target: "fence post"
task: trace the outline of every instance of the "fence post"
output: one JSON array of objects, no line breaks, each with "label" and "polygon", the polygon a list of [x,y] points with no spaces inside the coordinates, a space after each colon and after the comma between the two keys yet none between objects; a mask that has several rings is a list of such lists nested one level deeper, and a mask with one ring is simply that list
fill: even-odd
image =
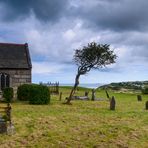
[{"label": "fence post", "polygon": [[60,92],[59,102],[60,101],[62,100],[62,92]]},{"label": "fence post", "polygon": [[58,81],[57,90],[58,95],[59,93],[59,83]]}]

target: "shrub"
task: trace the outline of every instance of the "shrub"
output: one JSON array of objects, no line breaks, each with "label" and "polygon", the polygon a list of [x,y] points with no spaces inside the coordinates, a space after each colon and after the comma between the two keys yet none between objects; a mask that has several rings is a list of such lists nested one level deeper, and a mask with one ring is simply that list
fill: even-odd
[{"label": "shrub", "polygon": [[143,95],[144,94],[148,94],[148,87],[144,87],[142,90]]},{"label": "shrub", "polygon": [[33,87],[33,85],[26,84],[22,84],[24,85],[20,85],[18,88],[17,93],[17,99],[21,101],[29,101],[30,95],[31,87]]},{"label": "shrub", "polygon": [[30,104],[48,104],[50,100],[50,95],[48,87],[46,86],[34,84],[28,85],[30,84],[23,84],[25,85],[21,85],[18,89],[18,99],[20,100],[29,101]]},{"label": "shrub", "polygon": [[13,88],[9,87],[5,88],[4,87],[3,94],[4,100],[8,103],[12,102],[13,97],[14,93],[13,92]]},{"label": "shrub", "polygon": [[144,109],[148,110],[148,101],[146,101],[145,106],[146,108]]}]

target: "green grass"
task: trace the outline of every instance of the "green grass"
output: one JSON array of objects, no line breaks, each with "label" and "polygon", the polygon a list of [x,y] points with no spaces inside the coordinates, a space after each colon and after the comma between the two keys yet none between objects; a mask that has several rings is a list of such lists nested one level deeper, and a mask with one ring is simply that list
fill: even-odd
[{"label": "green grass", "polygon": [[[70,87],[61,87],[60,89],[63,93],[62,99],[61,103],[59,100],[59,96],[55,95],[51,96],[51,105],[30,105],[26,102],[16,102],[12,104],[12,117],[16,132],[13,136],[5,135],[0,135],[0,147],[4,148],[5,147],[15,147],[33,147],[37,148],[56,147],[75,147],[73,148],[81,147],[85,147],[112,148],[123,148],[127,147],[134,148],[148,148],[148,111],[145,110],[145,103],[148,99],[148,95],[144,95],[142,103],[137,101],[136,94],[132,94],[118,93],[109,92],[110,96],[115,96],[116,102],[116,111],[109,111],[109,101],[72,101],[72,105],[63,105],[64,99],[68,96],[70,91]],[[101,90],[102,91],[97,91],[96,96],[99,98],[106,98],[105,92]],[[80,88],[76,95],[84,95],[85,88]],[[89,97],[91,97],[91,91],[90,89]]]}]

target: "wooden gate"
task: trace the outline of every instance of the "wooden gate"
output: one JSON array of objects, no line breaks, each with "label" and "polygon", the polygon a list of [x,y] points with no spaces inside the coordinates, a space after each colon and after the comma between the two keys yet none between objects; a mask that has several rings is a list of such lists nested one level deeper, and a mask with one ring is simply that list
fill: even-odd
[{"label": "wooden gate", "polygon": [[59,94],[59,82],[53,83],[49,82],[51,83],[48,83],[48,86],[51,94]]}]

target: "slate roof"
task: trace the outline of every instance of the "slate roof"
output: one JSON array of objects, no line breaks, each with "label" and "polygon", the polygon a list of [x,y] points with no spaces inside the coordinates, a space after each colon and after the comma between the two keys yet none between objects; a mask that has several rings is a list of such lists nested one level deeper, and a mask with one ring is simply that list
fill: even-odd
[{"label": "slate roof", "polygon": [[5,43],[0,43],[0,69],[30,69],[32,68],[30,56],[29,52],[28,45],[27,43],[23,44],[19,44]]}]

